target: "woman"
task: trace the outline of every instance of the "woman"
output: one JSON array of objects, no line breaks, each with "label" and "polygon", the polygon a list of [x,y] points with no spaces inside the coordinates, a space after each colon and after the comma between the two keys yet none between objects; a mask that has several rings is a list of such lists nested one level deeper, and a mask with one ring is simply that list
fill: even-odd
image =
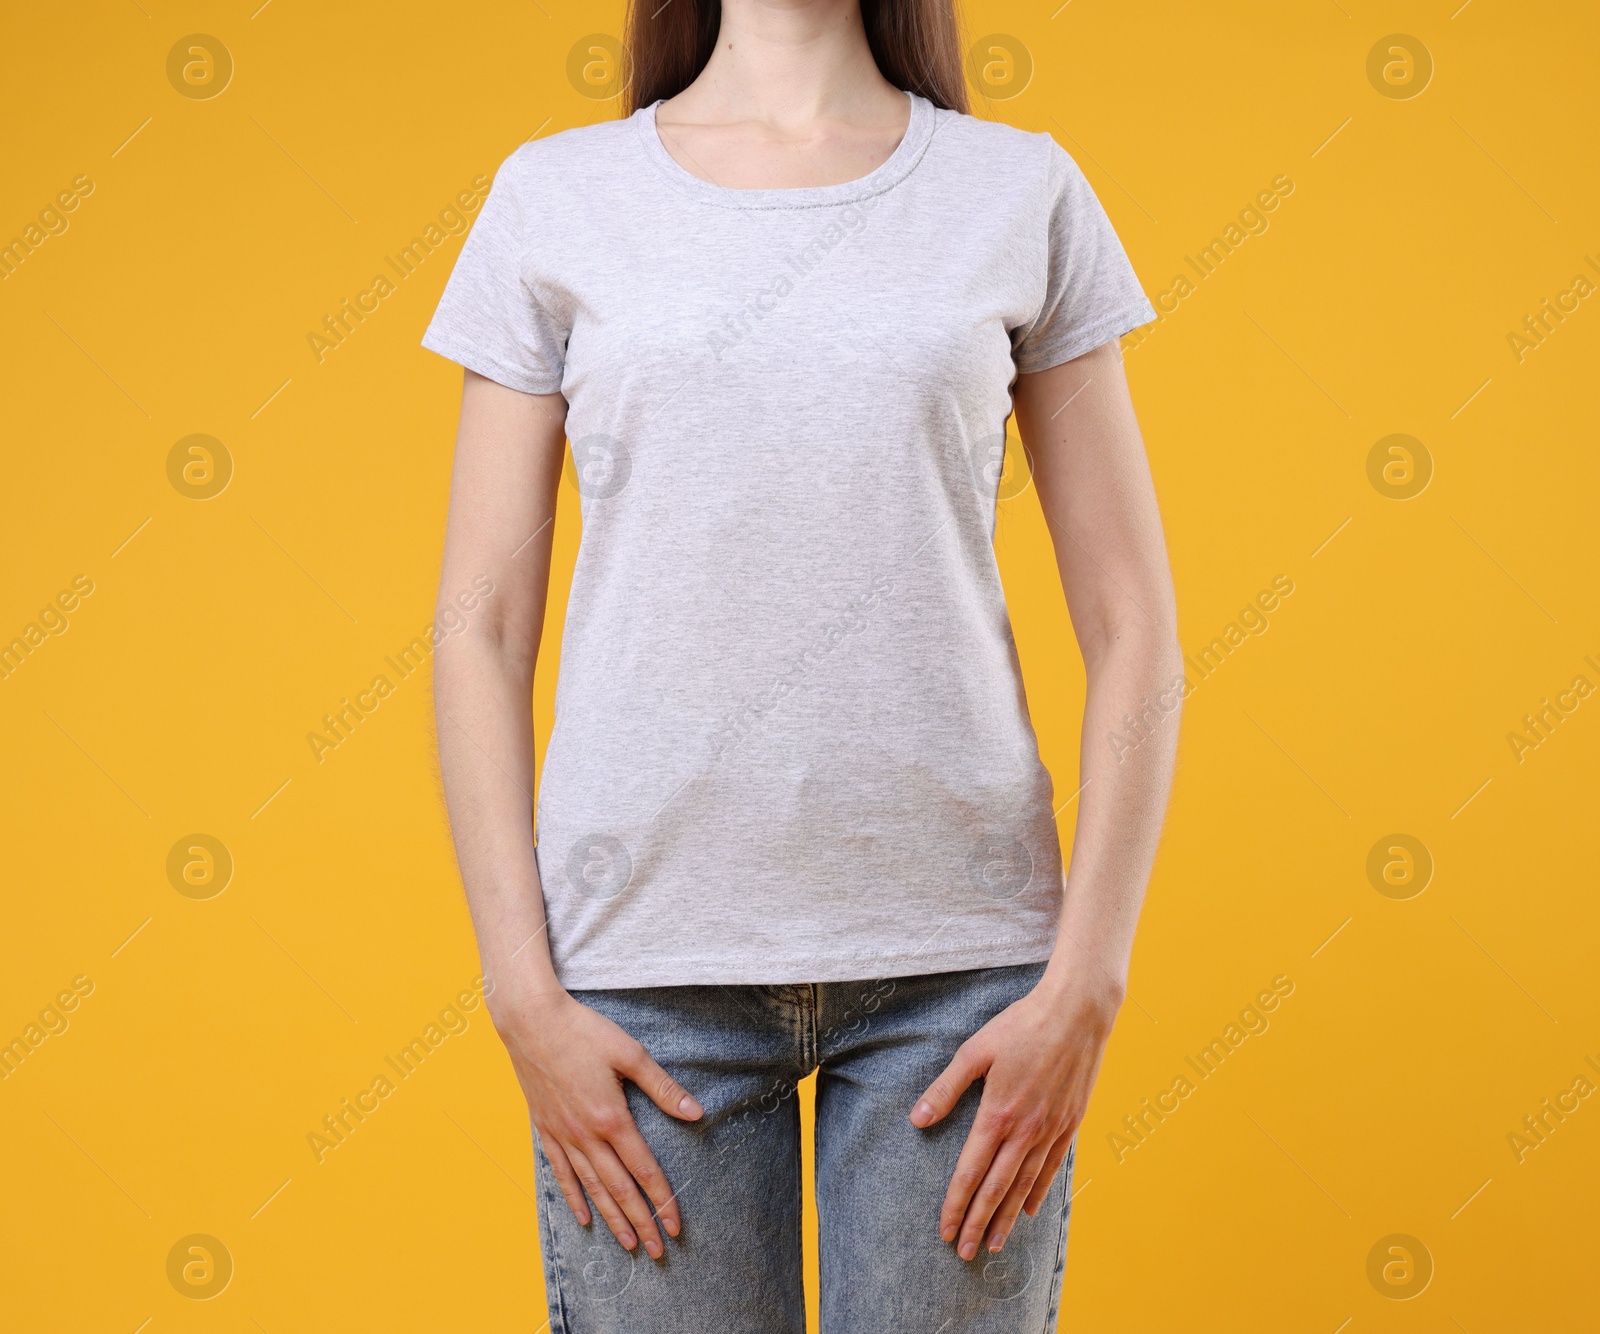
[{"label": "woman", "polygon": [[[1115,339],[1155,316],[1084,176],[1050,138],[967,117],[952,0],[679,0],[632,16],[633,115],[524,144],[501,167],[423,343],[466,367],[440,603],[470,609],[467,628],[438,647],[435,674],[441,773],[495,1017],[531,1108],[551,1328],[558,1331],[802,1331],[798,1081],[815,1070],[823,1328],[847,1331],[1038,1331],[1054,1324],[1064,1257],[1073,1140],[1124,992],[1132,938],[1170,783],[1177,716],[1148,706],[1180,676],[1173,599],[1155,498]],[[1088,679],[1073,864],[1063,876],[1051,784],[1038,758],[992,547],[1000,453],[1014,407],[1050,531]],[[570,437],[583,521],[534,836],[531,686],[540,638],[564,437]]]}]

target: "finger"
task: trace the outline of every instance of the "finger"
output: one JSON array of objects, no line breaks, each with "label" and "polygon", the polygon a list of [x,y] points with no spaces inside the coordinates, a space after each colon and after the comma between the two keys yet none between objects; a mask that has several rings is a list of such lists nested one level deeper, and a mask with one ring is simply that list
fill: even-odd
[{"label": "finger", "polygon": [[631,1251],[637,1243],[637,1238],[625,1215],[585,1153],[576,1144],[564,1146],[572,1166],[588,1197],[624,1248]]},{"label": "finger", "polygon": [[561,1192],[580,1225],[587,1226],[592,1218],[582,1188],[562,1147],[554,1140],[541,1137],[540,1142]]},{"label": "finger", "polygon": [[592,1165],[612,1197],[632,1224],[649,1255],[659,1259],[664,1253],[664,1244],[648,1203],[619,1157],[606,1141],[595,1140],[584,1147]]},{"label": "finger", "polygon": [[664,1112],[679,1119],[694,1120],[703,1115],[703,1110],[699,1103],[652,1058],[641,1043],[627,1066],[620,1067],[621,1072],[633,1082]]},{"label": "finger", "polygon": [[987,1248],[992,1254],[1000,1251],[1011,1232],[1024,1202],[1038,1179],[1052,1145],[1047,1141],[1035,1145],[1024,1157],[1015,1178],[995,1212],[988,1226]]},{"label": "finger", "polygon": [[946,1243],[955,1241],[970,1202],[985,1179],[1005,1135],[1006,1126],[1002,1120],[987,1112],[981,1107],[960,1153],[941,1209],[940,1220],[940,1236]]},{"label": "finger", "polygon": [[1024,1206],[1025,1210],[1030,1217],[1038,1213],[1070,1148],[1073,1139],[1071,1131],[1061,1134],[1053,1146]]},{"label": "finger", "polygon": [[995,1155],[987,1173],[967,1208],[957,1243],[957,1251],[963,1260],[973,1260],[984,1238],[989,1223],[1013,1184],[1030,1146],[1025,1139],[1006,1140]]},{"label": "finger", "polygon": [[963,1044],[945,1069],[927,1089],[910,1114],[911,1123],[920,1128],[927,1128],[949,1114],[968,1087],[985,1073],[990,1063],[990,1057],[967,1044]]},{"label": "finger", "polygon": [[681,1220],[673,1191],[640,1132],[633,1126],[613,1135],[610,1141],[613,1151],[618,1155],[627,1171],[653,1204],[662,1225],[670,1235],[677,1236],[681,1228]]}]

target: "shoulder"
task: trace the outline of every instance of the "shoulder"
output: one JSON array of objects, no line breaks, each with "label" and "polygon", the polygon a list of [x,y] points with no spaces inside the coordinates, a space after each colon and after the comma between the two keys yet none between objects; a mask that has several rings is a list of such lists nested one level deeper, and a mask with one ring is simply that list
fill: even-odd
[{"label": "shoulder", "polygon": [[981,119],[970,114],[938,110],[931,147],[952,169],[992,189],[1009,182],[1010,193],[1045,201],[1052,199],[1070,182],[1083,177],[1075,161],[1049,132],[1025,130],[1003,122]]},{"label": "shoulder", "polygon": [[933,140],[947,151],[1014,170],[1020,169],[1043,173],[1056,155],[1066,156],[1049,133],[1028,131],[1003,122],[981,119],[969,114],[941,109],[937,112]]},{"label": "shoulder", "polygon": [[1069,181],[1081,175],[1074,161],[1048,132],[1029,131],[1002,122],[981,119],[968,114],[939,109],[930,146],[944,179],[956,178],[990,198],[1029,213],[1050,207],[1052,201]]},{"label": "shoulder", "polygon": [[571,128],[524,142],[503,160],[496,172],[496,183],[505,182],[517,194],[527,196],[535,192],[547,194],[564,186],[580,185],[614,176],[617,157],[626,152],[638,133],[635,121],[632,117]]}]

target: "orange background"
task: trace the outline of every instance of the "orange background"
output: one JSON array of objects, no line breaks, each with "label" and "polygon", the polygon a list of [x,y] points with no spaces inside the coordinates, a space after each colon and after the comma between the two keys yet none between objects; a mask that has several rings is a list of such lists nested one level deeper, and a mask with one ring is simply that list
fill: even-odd
[{"label": "orange background", "polygon": [[[1295,588],[1189,700],[1171,816],[1134,959],[1132,990],[1082,1133],[1062,1329],[1514,1331],[1592,1326],[1600,1099],[1579,1096],[1531,1150],[1509,1138],[1580,1077],[1600,1085],[1594,865],[1600,698],[1562,695],[1579,675],[1600,686],[1594,427],[1600,301],[1581,294],[1533,340],[1523,322],[1600,265],[1598,11],[1580,3],[1136,5],[968,4],[980,114],[1057,134],[1104,200],[1163,320],[1126,340],[1128,368],[1160,491],[1191,658],[1280,575]],[[8,436],[0,636],[39,639],[0,683],[8,886],[0,1039],[24,1042],[0,1089],[6,1328],[45,1330],[541,1329],[543,1319],[525,1105],[482,1008],[320,1164],[306,1138],[474,982],[478,967],[434,774],[427,672],[411,675],[321,763],[305,737],[431,621],[460,372],[416,345],[460,244],[447,241],[319,362],[307,336],[523,139],[617,114],[567,73],[582,38],[621,30],[617,5],[337,6],[120,2],[7,15],[0,240],[21,235],[80,177],[71,212],[0,283]],[[1036,723],[1061,803],[1074,791],[1082,679],[1035,499],[1019,474],[997,537]],[[1294,983],[1277,1011],[1131,1149],[1111,1140],[1277,977]],[[197,432],[223,443],[228,486],[202,501],[168,480],[174,444]],[[1281,175],[1293,188],[1206,278],[1189,264]],[[229,80],[178,91],[168,52],[196,32],[227,52]],[[169,1277],[168,1254],[192,1233],[216,1239],[233,1275],[208,1301],[203,1270]],[[233,873],[178,891],[167,857],[200,832]],[[555,539],[563,576],[578,540],[570,486]],[[1560,708],[1537,747],[1509,740],[1547,700]],[[548,722],[561,593],[535,703]],[[39,1016],[79,979],[65,1029],[46,1035]],[[81,575],[94,586],[60,618],[40,612]],[[1398,1233],[1418,1269],[1383,1272],[1387,1241]],[[1395,433],[1413,442],[1368,472],[1373,447]]]}]

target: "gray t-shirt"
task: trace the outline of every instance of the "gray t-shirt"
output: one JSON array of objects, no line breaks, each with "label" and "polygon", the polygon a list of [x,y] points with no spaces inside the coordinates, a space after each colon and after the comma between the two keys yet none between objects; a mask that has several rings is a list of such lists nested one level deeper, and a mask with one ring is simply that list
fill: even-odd
[{"label": "gray t-shirt", "polygon": [[1078,167],[1049,137],[939,109],[914,94],[908,134],[884,165],[854,183],[740,191],[698,179],[664,149],[654,109],[524,144],[502,164],[422,344],[510,388],[565,395],[584,524],[563,635],[554,724],[537,795],[537,854],[557,975],[568,988],[836,981],[1040,962],[1053,947],[1064,879],[1049,776],[1039,760],[992,544],[1000,458],[1014,377],[1068,361],[1156,317],[1104,212]]}]

